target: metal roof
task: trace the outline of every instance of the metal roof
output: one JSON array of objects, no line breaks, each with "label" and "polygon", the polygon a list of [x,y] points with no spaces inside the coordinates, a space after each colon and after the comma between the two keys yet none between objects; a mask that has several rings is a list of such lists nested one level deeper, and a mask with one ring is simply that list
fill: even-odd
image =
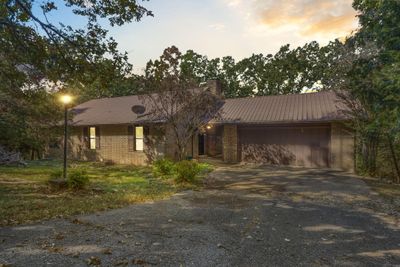
[{"label": "metal roof", "polygon": [[[348,119],[343,111],[347,109],[344,104],[340,102],[335,93],[330,91],[322,91],[324,92],[273,96],[264,96],[252,97],[229,99],[225,99],[218,118],[212,121],[216,123],[254,123],[258,124],[281,123],[324,122],[342,120]],[[143,101],[136,95],[130,96],[96,99],[81,104],[73,108],[74,115],[72,124],[77,125],[126,124],[138,122],[142,120],[143,115],[137,114],[132,111],[132,107],[143,105]]]},{"label": "metal roof", "polygon": [[222,108],[220,118],[216,119],[215,122],[226,123],[270,123],[321,122],[344,120],[349,119],[346,115],[346,106],[340,101],[335,92],[329,91],[321,92],[285,95],[267,96],[252,97],[231,99],[227,99]]},{"label": "metal roof", "polygon": [[132,106],[143,105],[142,100],[136,95],[131,95],[133,96],[128,96],[96,99],[85,102],[73,108],[72,111],[74,115],[72,121],[72,125],[93,125],[116,124],[125,124],[132,123],[140,119],[140,115],[133,112],[132,110]]}]

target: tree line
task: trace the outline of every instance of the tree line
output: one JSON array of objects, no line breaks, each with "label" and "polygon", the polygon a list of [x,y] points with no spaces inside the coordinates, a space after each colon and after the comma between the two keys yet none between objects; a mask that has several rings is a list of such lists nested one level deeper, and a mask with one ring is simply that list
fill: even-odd
[{"label": "tree line", "polygon": [[41,1],[39,5],[31,0],[7,0],[0,3],[0,145],[11,150],[17,150],[32,158],[40,156],[50,141],[58,136],[58,123],[62,116],[57,98],[60,93],[69,92],[76,96],[75,104],[94,98],[130,95],[146,92],[154,80],[166,78],[162,74],[171,67],[172,59],[180,80],[199,84],[210,79],[220,79],[224,93],[227,98],[298,93],[310,90],[336,90],[351,109],[354,120],[349,126],[356,132],[356,157],[358,172],[400,180],[399,162],[400,142],[400,29],[400,1],[355,0],[352,5],[358,12],[360,27],[344,41],[332,40],[328,45],[322,46],[315,41],[296,48],[284,45],[274,54],[254,54],[241,60],[236,60],[230,56],[211,59],[192,50],[182,52],[175,46],[168,47],[159,59],[148,61],[143,75],[134,74],[126,53],[118,52],[116,41],[108,37],[107,31],[100,25],[99,20],[107,20],[111,26],[118,26],[134,21],[138,21],[145,16],[153,16],[151,12],[134,0],[104,1],[81,1],[65,0],[58,3],[67,5],[76,16],[86,18],[87,26],[77,29],[64,25],[57,25],[47,21],[47,15],[57,10],[57,4],[51,1]]}]

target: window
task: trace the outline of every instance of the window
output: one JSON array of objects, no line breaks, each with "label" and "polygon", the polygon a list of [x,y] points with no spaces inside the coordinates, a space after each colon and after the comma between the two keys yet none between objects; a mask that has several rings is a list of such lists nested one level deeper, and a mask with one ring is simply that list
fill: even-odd
[{"label": "window", "polygon": [[143,151],[144,147],[144,135],[143,126],[136,126],[135,129],[135,150],[138,151]]},{"label": "window", "polygon": [[100,128],[98,127],[92,126],[90,127],[83,127],[82,141],[86,149],[92,149],[90,150],[100,149]]},{"label": "window", "polygon": [[89,127],[89,141],[90,149],[96,149],[96,127]]}]

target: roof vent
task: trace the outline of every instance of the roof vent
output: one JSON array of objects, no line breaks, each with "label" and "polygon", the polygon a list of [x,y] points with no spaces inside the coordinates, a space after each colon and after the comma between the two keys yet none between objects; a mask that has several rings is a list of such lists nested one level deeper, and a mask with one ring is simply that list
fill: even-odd
[{"label": "roof vent", "polygon": [[142,105],[134,105],[134,107],[133,105],[131,109],[132,111],[132,112],[138,115],[143,114],[145,112],[146,108]]}]

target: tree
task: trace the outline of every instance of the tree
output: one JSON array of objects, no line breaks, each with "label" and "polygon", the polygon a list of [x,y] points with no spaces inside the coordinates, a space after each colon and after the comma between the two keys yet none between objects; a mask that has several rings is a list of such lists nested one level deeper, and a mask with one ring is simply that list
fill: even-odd
[{"label": "tree", "polygon": [[147,93],[141,96],[141,100],[146,107],[149,107],[144,121],[154,123],[158,122],[164,124],[168,136],[172,136],[175,146],[174,158],[178,160],[183,160],[187,155],[187,148],[194,135],[211,119],[217,115],[220,107],[220,100],[218,96],[206,88],[199,88],[195,79],[192,75],[188,75],[181,70],[182,62],[182,55],[178,48],[173,46],[164,50],[163,55],[157,60],[149,62],[146,69],[146,88],[152,88]]},{"label": "tree", "polygon": [[[8,148],[25,152],[34,151],[39,155],[61,117],[56,101],[57,91],[72,91],[84,99],[113,94],[112,88],[116,88],[116,82],[122,81],[133,82],[124,78],[130,73],[131,67],[127,60],[127,54],[118,52],[115,40],[107,37],[107,31],[97,22],[101,19],[107,19],[111,26],[118,26],[134,20],[140,20],[144,15],[153,15],[134,0],[100,1],[91,0],[85,1],[66,0],[56,2],[44,0],[40,1],[26,0],[5,0],[0,3],[0,134],[0,144]],[[87,23],[86,27],[75,29],[67,25],[52,23],[47,16],[62,5],[66,6],[77,16],[86,18]]]},{"label": "tree", "polygon": [[[400,48],[399,44],[400,36],[399,23],[400,25],[400,2],[393,1],[355,0],[353,6],[359,13],[360,28],[352,37],[347,40],[346,45],[351,47],[354,58],[347,65],[348,70],[345,77],[346,98],[359,103],[359,109],[355,113],[355,129],[358,134],[360,143],[359,152],[361,156],[361,168],[371,175],[388,175],[393,177],[397,176],[397,181],[400,182],[399,158],[398,154],[400,150],[400,126]],[[356,114],[363,114],[362,117]]]}]

